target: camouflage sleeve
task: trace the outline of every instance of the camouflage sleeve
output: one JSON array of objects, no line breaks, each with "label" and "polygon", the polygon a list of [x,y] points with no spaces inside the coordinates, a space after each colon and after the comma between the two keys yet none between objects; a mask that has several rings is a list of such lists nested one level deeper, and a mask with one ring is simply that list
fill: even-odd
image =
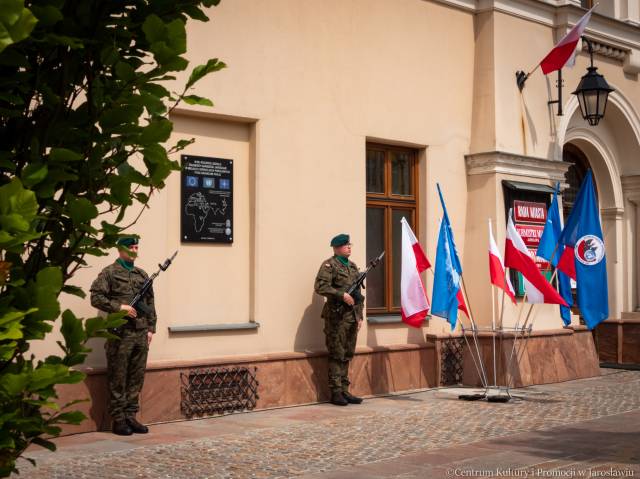
[{"label": "camouflage sleeve", "polygon": [[91,305],[96,308],[107,313],[113,313],[119,311],[121,306],[119,302],[109,298],[111,290],[108,272],[103,270],[93,282],[90,288],[91,295],[90,297]]},{"label": "camouflage sleeve", "polygon": [[321,265],[315,280],[314,289],[316,293],[325,297],[329,298],[333,297],[341,302],[344,292],[336,289],[332,286],[332,278],[333,268],[330,263],[325,262]]}]

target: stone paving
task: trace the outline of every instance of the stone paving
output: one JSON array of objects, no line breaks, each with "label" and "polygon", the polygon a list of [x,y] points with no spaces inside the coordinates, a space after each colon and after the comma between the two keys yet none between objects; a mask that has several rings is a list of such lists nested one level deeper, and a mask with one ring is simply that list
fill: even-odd
[{"label": "stone paving", "polygon": [[[368,399],[363,405],[340,408],[324,404],[232,415],[210,419],[152,426],[150,434],[123,438],[104,433],[83,434],[57,440],[60,451],[53,453],[34,449],[27,454],[39,463],[35,469],[23,460],[20,464],[21,476],[36,479],[79,478],[288,478],[389,477],[408,479],[417,477],[533,477],[533,470],[552,471],[537,477],[580,477],[576,465],[594,470],[587,477],[640,477],[640,372],[605,370],[609,373],[597,378],[519,389],[509,403],[468,402],[457,400],[458,390],[431,390],[410,394]],[[609,443],[600,445],[598,441],[609,428]],[[612,438],[611,434],[626,428],[630,431]],[[533,454],[531,444],[539,444]]]}]

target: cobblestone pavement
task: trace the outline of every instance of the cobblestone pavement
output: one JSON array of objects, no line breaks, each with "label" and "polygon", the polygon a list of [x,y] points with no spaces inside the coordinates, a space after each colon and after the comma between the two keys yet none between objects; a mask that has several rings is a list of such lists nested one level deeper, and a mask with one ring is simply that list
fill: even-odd
[{"label": "cobblestone pavement", "polygon": [[[59,439],[60,450],[53,454],[36,450],[27,455],[39,461],[36,469],[21,460],[21,476],[35,479],[80,478],[281,478],[301,476],[306,478],[369,477],[436,477],[438,471],[444,477],[482,475],[463,468],[439,470],[432,474],[423,469],[402,471],[403,465],[414,463],[419,469],[421,453],[433,459],[438,451],[450,461],[463,461],[472,454],[479,441],[494,445],[479,447],[476,455],[493,446],[491,460],[514,467],[536,464],[535,460],[518,459],[518,454],[528,454],[523,433],[536,435],[558,446],[543,457],[553,457],[552,469],[569,471],[567,464],[589,461],[598,456],[599,449],[588,436],[590,429],[585,427],[613,417],[620,425],[635,421],[635,433],[614,438],[625,462],[611,465],[611,471],[632,467],[630,476],[640,477],[640,423],[640,371],[618,371],[596,378],[516,390],[510,403],[465,402],[457,399],[458,390],[435,390],[368,400],[362,405],[339,408],[325,404],[233,415],[205,420],[152,426],[150,435],[134,437],[131,442],[103,432]],[[513,471],[499,477],[525,477],[524,472]],[[605,471],[609,455],[596,464]],[[572,461],[565,459],[577,454],[587,454]],[[619,428],[604,421],[602,428]],[[555,441],[563,434],[570,434],[567,440]],[[568,473],[552,477],[574,477]],[[517,443],[523,447],[514,452]],[[496,453],[496,444],[503,444]],[[538,464],[546,461],[538,457]]]}]

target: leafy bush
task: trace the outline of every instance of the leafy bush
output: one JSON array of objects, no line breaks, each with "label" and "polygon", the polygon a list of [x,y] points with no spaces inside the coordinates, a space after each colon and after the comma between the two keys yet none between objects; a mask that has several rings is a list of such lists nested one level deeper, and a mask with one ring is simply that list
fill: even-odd
[{"label": "leafy bush", "polygon": [[[82,382],[84,374],[72,368],[82,363],[89,351],[86,342],[93,337],[109,337],[109,329],[122,323],[122,313],[85,319],[76,317],[70,310],[60,311],[59,296],[62,292],[85,298],[82,289],[69,283],[76,271],[86,265],[86,256],[104,256],[130,224],[124,224],[126,209],[136,207],[136,220],[147,206],[152,193],[164,187],[168,175],[180,166],[168,156],[186,147],[193,140],[183,140],[168,148],[163,146],[169,139],[173,126],[167,115],[181,100],[191,104],[212,105],[209,100],[189,93],[196,81],[226,66],[216,58],[194,68],[182,92],[170,92],[162,83],[174,79],[172,73],[187,69],[185,24],[189,18],[207,22],[206,9],[218,4],[219,0],[0,0],[0,477],[15,471],[15,461],[31,443],[55,450],[48,438],[58,435],[62,424],[78,424],[85,418],[82,413],[58,406],[55,385]],[[58,342],[62,354],[39,360],[29,353],[30,341],[44,339],[59,318],[63,341]]]}]

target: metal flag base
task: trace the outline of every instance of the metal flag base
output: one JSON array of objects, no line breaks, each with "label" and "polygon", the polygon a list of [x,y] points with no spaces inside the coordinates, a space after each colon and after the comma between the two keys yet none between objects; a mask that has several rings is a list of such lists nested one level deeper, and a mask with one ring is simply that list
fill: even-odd
[{"label": "metal flag base", "polygon": [[508,387],[490,387],[487,392],[487,396],[486,398],[488,402],[506,403],[512,399],[511,395]]},{"label": "metal flag base", "polygon": [[484,393],[479,393],[477,394],[462,394],[458,396],[458,399],[468,401],[473,401],[485,399],[488,396]]},{"label": "metal flag base", "polygon": [[488,396],[486,401],[490,402],[505,403],[511,400],[511,396],[502,395],[500,396]]},{"label": "metal flag base", "polygon": [[[526,344],[532,328],[525,325],[521,327],[490,327],[482,328],[472,325],[471,330],[472,336],[472,340],[476,342],[476,350],[478,354],[474,355],[474,351],[468,343],[469,351],[476,365],[484,391],[458,395],[458,400],[473,401],[483,400],[494,403],[508,403],[512,398],[510,393],[511,377],[506,380],[507,384],[503,386],[497,385],[497,377],[496,348],[495,339],[498,334],[502,337],[507,330],[512,333],[514,337],[513,347],[506,366],[506,371],[512,371],[515,362],[519,362],[520,351]],[[477,339],[479,331],[491,332],[493,336],[493,359],[494,385],[487,384],[486,375],[483,375],[487,369],[480,354]],[[522,340],[522,344],[517,349],[517,343],[519,336]]]},{"label": "metal flag base", "polygon": [[509,402],[512,398],[508,388],[499,386],[488,386],[484,392],[480,393],[462,394],[458,395],[458,399],[468,401],[486,400],[489,402],[504,403]]}]

